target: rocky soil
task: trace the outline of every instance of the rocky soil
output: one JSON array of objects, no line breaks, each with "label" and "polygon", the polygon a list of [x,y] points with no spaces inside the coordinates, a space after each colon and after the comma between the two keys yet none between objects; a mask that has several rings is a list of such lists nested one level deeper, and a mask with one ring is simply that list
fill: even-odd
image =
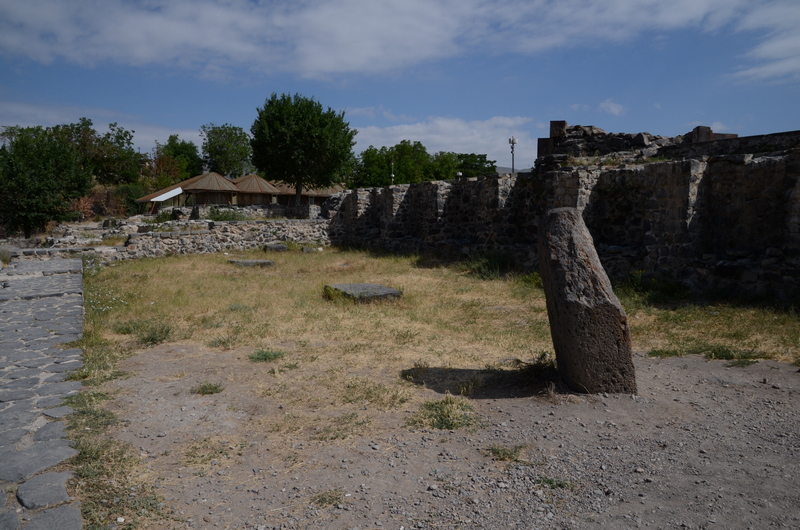
[{"label": "rocky soil", "polygon": [[[109,408],[128,422],[110,434],[132,444],[146,461],[145,480],[154,482],[176,514],[176,519],[151,523],[162,528],[314,529],[507,528],[696,528],[800,528],[800,375],[796,366],[770,361],[739,368],[697,357],[653,359],[635,355],[639,395],[578,395],[558,391],[534,395],[515,388],[499,389],[495,398],[471,400],[484,425],[480,428],[451,431],[409,429],[403,425],[413,410],[384,410],[367,425],[335,436],[315,436],[313,422],[292,425],[295,418],[328,418],[343,411],[310,410],[301,402],[283,402],[279,393],[269,394],[281,379],[255,377],[245,351],[218,352],[196,344],[165,344],[145,351],[122,364],[135,375],[107,384],[118,395]],[[224,392],[206,396],[191,394],[190,388],[205,379],[224,381]],[[520,447],[518,462],[497,460],[490,449]],[[431,390],[420,389],[433,399],[442,397]]]}]

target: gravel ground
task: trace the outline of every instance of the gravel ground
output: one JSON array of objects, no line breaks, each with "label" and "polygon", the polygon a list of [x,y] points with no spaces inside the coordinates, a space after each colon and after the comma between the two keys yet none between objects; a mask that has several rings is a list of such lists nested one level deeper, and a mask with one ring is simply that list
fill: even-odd
[{"label": "gravel ground", "polygon": [[[709,361],[695,356],[659,360],[635,355],[639,395],[578,395],[557,392],[546,395],[527,395],[519,389],[504,389],[496,398],[471,400],[485,426],[469,431],[411,430],[403,426],[411,410],[382,411],[373,415],[370,425],[342,440],[315,440],[307,425],[293,431],[289,420],[342,412],[305,410],[303,403],[289,403],[255,392],[244,352],[220,352],[190,344],[169,344],[150,349],[122,363],[134,376],[107,384],[119,392],[109,408],[129,422],[109,434],[132,444],[147,462],[143,479],[154,482],[180,520],[152,522],[151,527],[267,529],[279,528],[384,529],[437,528],[720,528],[800,528],[799,454],[800,450],[800,374],[795,366],[766,360],[747,367],[727,367],[725,361]],[[210,396],[196,396],[188,391],[199,380],[216,378],[225,382],[224,392]],[[490,447],[520,447],[518,462],[498,461],[489,454]],[[427,400],[442,397],[431,390],[421,389]]]}]

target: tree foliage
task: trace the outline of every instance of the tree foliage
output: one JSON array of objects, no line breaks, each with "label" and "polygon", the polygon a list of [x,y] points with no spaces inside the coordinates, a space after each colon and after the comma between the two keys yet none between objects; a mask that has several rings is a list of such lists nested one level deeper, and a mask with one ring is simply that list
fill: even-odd
[{"label": "tree foliage", "polygon": [[167,142],[163,144],[156,141],[156,145],[152,152],[148,170],[144,176],[143,182],[152,190],[163,188],[202,174],[203,166],[197,147],[193,142],[179,139],[178,134],[169,137]]},{"label": "tree foliage", "polygon": [[403,140],[395,146],[377,148],[371,146],[362,152],[348,183],[350,187],[368,187],[385,186],[393,183],[398,184],[437,180],[450,180],[459,176],[467,178],[497,174],[495,162],[487,160],[486,154],[462,154],[444,151],[429,155],[424,145],[417,141]]},{"label": "tree foliage", "polygon": [[278,180],[296,188],[295,202],[299,203],[303,187],[311,189],[324,188],[343,181],[351,173],[354,160],[353,149],[356,130],[350,129],[349,124],[344,118],[344,112],[337,113],[330,108],[324,110],[321,104],[314,99],[297,94],[293,95],[273,93],[260,109],[251,129],[252,137],[253,163],[267,178]]},{"label": "tree foliage", "polygon": [[22,230],[27,238],[35,231],[43,230],[49,221],[63,221],[70,218],[70,204],[90,191],[92,184],[92,161],[87,158],[68,134],[64,134],[65,130],[81,131],[81,123],[51,128],[35,127],[5,127],[2,136],[3,144],[0,148],[0,222],[10,231]]},{"label": "tree foliage", "polygon": [[212,123],[201,126],[203,162],[208,170],[233,178],[237,178],[253,171],[253,167],[251,160],[252,150],[249,136],[242,128],[227,124],[219,126]]},{"label": "tree foliage", "polygon": [[109,131],[101,135],[94,128],[91,120],[85,117],[80,119],[78,123],[59,125],[50,129],[52,133],[72,143],[85,159],[87,164],[98,183],[109,186],[136,182],[140,176],[145,157],[136,151],[133,146],[133,137],[134,131],[129,131],[115,123],[109,124]]}]

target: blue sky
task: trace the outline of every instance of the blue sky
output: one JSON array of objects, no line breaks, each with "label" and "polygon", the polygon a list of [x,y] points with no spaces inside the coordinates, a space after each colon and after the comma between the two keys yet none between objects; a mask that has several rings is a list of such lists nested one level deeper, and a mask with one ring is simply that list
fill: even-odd
[{"label": "blue sky", "polygon": [[135,144],[144,152],[173,133],[200,143],[200,125],[231,123],[249,131],[258,109],[273,92],[299,93],[317,98],[324,106],[344,111],[352,127],[358,129],[356,155],[369,146],[393,145],[403,139],[422,142],[430,151],[484,152],[500,166],[512,165],[508,137],[517,136],[516,168],[531,167],[536,156],[536,138],[548,135],[550,120],[566,120],[571,124],[594,125],[610,132],[647,132],[674,137],[702,124],[717,131],[750,135],[800,129],[800,0],[169,0],[0,0],[0,125],[55,125],[89,117],[102,132],[111,121],[135,131]]}]

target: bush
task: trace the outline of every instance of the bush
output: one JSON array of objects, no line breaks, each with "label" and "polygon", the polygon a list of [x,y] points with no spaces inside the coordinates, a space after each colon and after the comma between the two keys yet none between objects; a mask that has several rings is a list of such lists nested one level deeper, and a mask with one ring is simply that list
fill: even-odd
[{"label": "bush", "polygon": [[222,210],[213,206],[209,211],[206,216],[209,220],[216,221],[240,221],[247,220],[247,218],[243,213],[236,211],[225,209],[227,210]]}]

